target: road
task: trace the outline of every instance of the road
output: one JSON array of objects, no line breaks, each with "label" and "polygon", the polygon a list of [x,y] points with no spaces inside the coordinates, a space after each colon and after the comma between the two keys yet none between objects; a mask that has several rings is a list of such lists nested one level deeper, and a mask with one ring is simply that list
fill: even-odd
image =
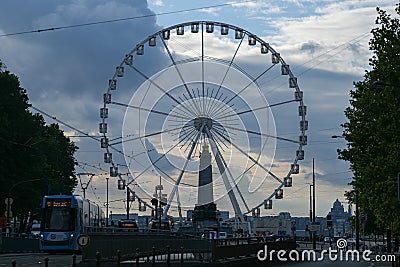
[{"label": "road", "polygon": [[[26,267],[33,266],[44,266],[46,256],[49,260],[49,267],[65,267],[72,266],[72,262],[73,262],[71,254],[59,254],[37,253],[11,253],[9,254],[0,254],[0,267],[7,266],[11,266],[12,261],[15,260],[16,262],[16,266],[18,267],[22,266]],[[76,255],[76,262],[79,263],[83,257],[81,255]]]}]

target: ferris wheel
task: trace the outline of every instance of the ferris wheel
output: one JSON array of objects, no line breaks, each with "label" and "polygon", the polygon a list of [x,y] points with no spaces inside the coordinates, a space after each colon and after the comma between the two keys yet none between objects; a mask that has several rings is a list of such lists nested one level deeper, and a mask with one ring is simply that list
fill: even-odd
[{"label": "ferris wheel", "polygon": [[304,159],[304,147],[307,143],[308,122],[306,118],[307,107],[303,104],[303,93],[298,86],[297,79],[280,54],[261,38],[240,27],[214,21],[195,21],[175,25],[158,31],[134,46],[124,57],[109,80],[107,89],[103,96],[104,104],[100,111],[101,122],[98,129],[102,135],[101,147],[105,149],[104,161],[110,164],[110,176],[119,177],[118,162],[123,160],[134,178],[132,182],[149,198],[154,194],[154,188],[161,184],[166,198],[165,215],[173,207],[195,207],[200,187],[198,175],[204,168],[200,163],[201,154],[209,153],[211,159],[213,200],[226,208],[232,208],[236,216],[259,213],[261,208],[272,209],[272,199],[283,199],[283,188],[292,186],[294,175],[299,174],[299,161]]}]

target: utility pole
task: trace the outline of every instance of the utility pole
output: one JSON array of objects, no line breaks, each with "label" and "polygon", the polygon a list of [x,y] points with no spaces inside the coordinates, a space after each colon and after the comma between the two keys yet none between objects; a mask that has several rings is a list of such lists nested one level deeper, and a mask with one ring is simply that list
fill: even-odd
[{"label": "utility pole", "polygon": [[127,192],[126,199],[127,197],[127,206],[126,210],[127,212],[126,219],[129,219],[129,214],[130,198],[130,191],[129,186],[126,186]]},{"label": "utility pole", "polygon": [[311,224],[313,220],[313,216],[312,203],[312,186],[314,185],[310,184],[309,198],[310,198],[309,202],[310,208],[310,218],[309,216],[310,220],[310,224]]},{"label": "utility pole", "polygon": [[360,248],[359,239],[359,227],[360,229],[359,222],[359,200],[358,191],[356,188],[355,192],[356,204],[356,212],[355,216],[356,216],[355,220],[356,240],[356,249],[358,252]]},{"label": "utility pole", "polygon": [[[315,200],[316,202],[315,193],[315,187],[316,189],[315,179],[314,158],[313,159],[313,191],[313,210],[312,223],[315,224],[315,220],[316,216],[315,217],[316,211],[316,207]],[[313,248],[315,251],[316,247],[316,232],[313,232]]]},{"label": "utility pole", "polygon": [[106,180],[106,227],[110,226],[109,225],[108,223],[109,217],[109,177],[107,177]]},{"label": "utility pole", "polygon": [[[93,176],[95,176],[95,174],[93,173],[78,173],[77,175],[79,179],[81,186],[82,191],[83,189],[83,197],[86,198],[86,189],[87,189],[89,185],[92,180]],[[90,177],[87,183],[83,182],[82,182],[81,175],[91,176]]]}]

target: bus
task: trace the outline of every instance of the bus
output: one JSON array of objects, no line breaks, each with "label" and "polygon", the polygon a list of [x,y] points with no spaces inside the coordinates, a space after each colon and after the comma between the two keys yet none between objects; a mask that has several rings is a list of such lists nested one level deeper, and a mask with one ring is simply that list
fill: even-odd
[{"label": "bus", "polygon": [[171,220],[167,219],[154,219],[149,223],[149,227],[150,231],[160,231],[158,230],[165,231],[171,231],[172,227],[172,223]]},{"label": "bus", "polygon": [[41,251],[79,251],[80,249],[77,243],[77,239],[80,235],[85,233],[88,227],[100,227],[104,225],[104,213],[98,205],[86,199],[79,196],[69,195],[53,195],[49,196],[44,196],[42,203],[42,217],[40,231],[40,239],[39,246]]},{"label": "bus", "polygon": [[118,221],[118,231],[131,232],[138,232],[139,229],[136,220],[132,219],[122,219]]}]

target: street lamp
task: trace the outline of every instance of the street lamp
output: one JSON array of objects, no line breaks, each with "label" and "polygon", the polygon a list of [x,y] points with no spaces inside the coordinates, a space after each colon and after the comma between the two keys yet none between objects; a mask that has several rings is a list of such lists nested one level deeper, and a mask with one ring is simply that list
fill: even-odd
[{"label": "street lamp", "polygon": [[109,225],[108,223],[109,217],[109,177],[106,177],[106,227],[110,226]]}]

